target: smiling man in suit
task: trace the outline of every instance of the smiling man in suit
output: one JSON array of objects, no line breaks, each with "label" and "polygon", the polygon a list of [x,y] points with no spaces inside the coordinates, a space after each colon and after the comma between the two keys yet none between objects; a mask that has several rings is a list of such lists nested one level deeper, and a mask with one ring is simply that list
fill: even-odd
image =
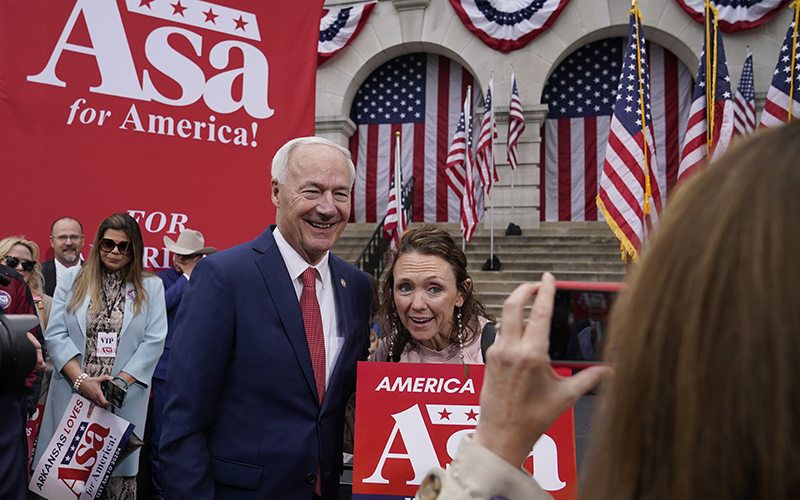
[{"label": "smiling man in suit", "polygon": [[68,268],[81,264],[83,259],[81,253],[84,242],[84,236],[81,223],[72,217],[61,217],[52,223],[50,240],[54,253],[55,258],[42,262],[42,272],[45,279],[45,294],[52,297],[61,274]]},{"label": "smiling man in suit", "polygon": [[161,459],[168,499],[270,499],[336,499],[342,465],[342,446],[345,406],[354,386],[357,361],[367,359],[371,289],[367,275],[328,252],[343,231],[350,214],[350,196],[355,170],[348,150],[324,139],[312,137],[291,140],[277,152],[272,164],[271,197],[276,211],[276,226],[270,226],[257,239],[204,258],[196,265],[181,306],[171,351],[161,449]]}]

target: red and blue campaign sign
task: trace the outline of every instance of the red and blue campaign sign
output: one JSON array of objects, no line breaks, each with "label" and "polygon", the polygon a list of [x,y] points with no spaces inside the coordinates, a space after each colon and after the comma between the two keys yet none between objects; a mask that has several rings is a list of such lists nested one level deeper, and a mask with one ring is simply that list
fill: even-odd
[{"label": "red and blue campaign sign", "polygon": [[1,193],[6,212],[0,237],[22,233],[37,241],[49,257],[49,226],[57,217],[72,216],[82,221],[88,242],[102,219],[114,212],[128,212],[138,220],[145,237],[147,268],[168,267],[169,255],[163,245],[163,235],[174,239],[186,227],[202,231],[208,245],[223,248],[254,238],[275,218],[270,196],[270,162],[275,151],[290,138],[314,133],[315,79],[321,0],[281,3],[250,0],[70,0],[63,1],[31,0],[0,3],[0,148],[7,180]]},{"label": "red and blue campaign sign", "polygon": [[[480,418],[479,396],[483,381],[484,365],[471,365],[468,378],[462,366],[449,364],[421,364],[361,362],[358,369],[353,484],[353,498],[359,500],[388,500],[412,497],[430,469],[435,466],[446,467],[455,457],[461,438],[473,432]],[[577,498],[577,480],[573,410],[563,413],[534,446],[524,466],[538,483],[557,500],[571,500]],[[562,376],[569,376],[570,370],[557,369]]]},{"label": "red and blue campaign sign", "polygon": [[45,447],[40,459],[32,473],[29,486],[29,490],[46,499],[93,500],[101,497],[109,479],[133,430],[134,425],[108,411],[98,407],[91,408],[90,400],[74,393],[49,443],[39,443],[39,446]]}]

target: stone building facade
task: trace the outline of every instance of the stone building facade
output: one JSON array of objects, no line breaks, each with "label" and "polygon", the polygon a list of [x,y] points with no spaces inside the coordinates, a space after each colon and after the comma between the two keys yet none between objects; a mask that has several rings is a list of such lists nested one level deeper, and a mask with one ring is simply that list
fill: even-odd
[{"label": "stone building facade", "polygon": [[[448,0],[380,0],[362,31],[350,45],[317,69],[316,134],[346,146],[356,128],[349,116],[358,89],[371,72],[391,59],[404,54],[424,52],[445,56],[465,67],[473,74],[479,87],[485,88],[493,72],[498,134],[497,168],[500,179],[494,190],[495,228],[504,228],[511,220],[524,228],[539,228],[540,186],[540,128],[547,115],[547,106],[541,103],[543,91],[550,73],[572,52],[588,43],[606,38],[627,36],[630,0],[571,0],[551,27],[521,49],[504,54],[488,47],[463,25]],[[723,34],[732,87],[738,82],[748,47],[753,52],[757,115],[761,112],[780,48],[792,14],[789,9],[782,9],[776,16],[757,28],[733,34]],[[688,16],[675,0],[639,0],[646,39],[671,51],[695,74],[703,42],[703,26]],[[511,190],[511,173],[505,155],[511,65],[513,65],[526,118],[526,128],[519,145],[520,168],[514,172],[514,188]],[[325,6],[344,5],[352,2],[328,0]]]}]

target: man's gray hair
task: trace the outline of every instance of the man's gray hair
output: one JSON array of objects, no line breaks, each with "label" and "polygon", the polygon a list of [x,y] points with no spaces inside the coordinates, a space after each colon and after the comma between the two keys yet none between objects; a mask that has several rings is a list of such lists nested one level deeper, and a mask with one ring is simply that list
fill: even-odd
[{"label": "man's gray hair", "polygon": [[339,151],[344,157],[348,165],[350,174],[350,184],[351,188],[355,179],[355,167],[349,150],[327,139],[320,137],[311,136],[292,139],[282,146],[276,153],[272,161],[271,170],[271,176],[278,181],[279,184],[284,184],[288,173],[288,166],[291,156],[295,149],[302,146],[318,144],[332,147]]}]

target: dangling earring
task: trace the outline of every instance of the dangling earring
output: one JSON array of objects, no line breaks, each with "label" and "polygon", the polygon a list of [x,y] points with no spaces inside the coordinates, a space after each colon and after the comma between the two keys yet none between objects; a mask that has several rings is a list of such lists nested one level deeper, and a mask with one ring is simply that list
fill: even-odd
[{"label": "dangling earring", "polygon": [[397,321],[398,319],[396,311],[395,313],[394,311],[392,319],[392,331],[388,335],[388,344],[389,358],[389,362],[393,362],[393,358],[394,342],[397,335]]},{"label": "dangling earring", "polygon": [[469,378],[469,365],[465,363],[464,358],[464,351],[463,346],[464,334],[462,322],[462,318],[461,309],[458,307],[456,316],[457,318],[457,337],[459,344],[459,357],[461,361],[464,368],[464,377],[465,379]]},{"label": "dangling earring", "polygon": [[457,336],[459,343],[459,356],[463,364],[464,359],[463,344],[463,336],[462,317],[460,307],[457,312]]}]

